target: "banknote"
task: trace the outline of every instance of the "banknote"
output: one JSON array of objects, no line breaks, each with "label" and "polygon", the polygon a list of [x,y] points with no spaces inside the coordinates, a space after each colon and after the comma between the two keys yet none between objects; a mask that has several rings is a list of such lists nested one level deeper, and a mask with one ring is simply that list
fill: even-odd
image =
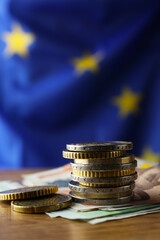
[{"label": "banknote", "polygon": [[4,181],[0,181],[0,191],[10,190],[11,189],[20,188],[24,186],[21,182],[22,181],[15,181],[8,180]]},{"label": "banknote", "polygon": [[113,216],[107,217],[97,218],[90,220],[86,221],[88,220],[85,221],[91,224],[96,224],[108,221],[117,220],[128,218],[137,216],[144,215],[148,214],[155,213],[159,212],[159,208],[155,208],[155,209],[144,210],[136,212],[121,214]]},{"label": "banknote", "polygon": [[128,214],[130,213],[142,211],[150,209],[151,210],[156,210],[156,211],[160,210],[160,204],[149,205],[145,204],[147,205],[139,206],[135,206],[131,208],[120,210],[115,210],[111,211],[105,210],[99,210],[84,212],[77,212],[73,209],[69,208],[64,210],[47,213],[46,214],[53,218],[56,217],[61,217],[69,219],[85,219],[91,219],[105,217],[113,216],[123,214]]}]

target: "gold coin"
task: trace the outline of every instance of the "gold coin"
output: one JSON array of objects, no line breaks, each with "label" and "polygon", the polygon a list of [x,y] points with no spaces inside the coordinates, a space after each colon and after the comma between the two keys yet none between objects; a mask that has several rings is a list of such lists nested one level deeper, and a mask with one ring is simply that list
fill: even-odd
[{"label": "gold coin", "polygon": [[28,187],[21,188],[0,192],[0,200],[12,200],[21,199],[34,198],[49,195],[54,193],[58,191],[58,187],[55,185],[48,185],[44,186],[40,186]]},{"label": "gold coin", "polygon": [[77,176],[84,177],[91,177],[95,178],[106,177],[119,177],[124,176],[131,175],[135,173],[135,168],[131,168],[133,169],[121,170],[104,170],[103,172],[101,171],[94,171],[80,170],[72,169],[72,173]]},{"label": "gold coin", "polygon": [[109,194],[103,193],[104,194],[96,193],[88,193],[72,191],[72,192],[74,196],[81,197],[85,199],[104,199],[117,198],[129,196],[133,193],[132,192],[130,189],[129,191],[118,193],[113,193]]},{"label": "gold coin", "polygon": [[115,164],[126,164],[131,163],[135,161],[135,159],[134,155],[131,155],[127,154],[127,156],[121,157],[112,158],[106,159],[108,158],[104,159],[93,159],[95,158],[91,159],[74,159],[74,163],[77,164],[88,165],[95,164],[99,165],[98,164],[102,165],[103,164],[107,165],[106,164],[110,165]]},{"label": "gold coin", "polygon": [[73,152],[66,150],[65,150],[61,153],[63,153],[63,157],[69,159],[106,159],[119,157],[124,156],[126,156],[126,152],[125,150],[117,151],[110,151],[100,152],[102,151],[96,152],[92,152],[94,151],[90,152],[86,151],[87,152],[74,152],[73,150]]},{"label": "gold coin", "polygon": [[59,194],[54,194],[54,195],[41,198],[34,199],[28,200],[22,200],[12,201],[11,203],[11,207],[13,211],[24,213],[41,213],[54,211],[62,209],[67,207],[71,205],[72,201],[71,197],[67,195]]}]

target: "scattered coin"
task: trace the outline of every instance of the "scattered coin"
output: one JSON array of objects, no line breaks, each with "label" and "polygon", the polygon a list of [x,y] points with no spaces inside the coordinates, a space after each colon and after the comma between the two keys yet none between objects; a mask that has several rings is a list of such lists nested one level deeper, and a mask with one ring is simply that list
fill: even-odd
[{"label": "scattered coin", "polygon": [[55,185],[47,185],[45,186],[27,187],[21,188],[0,192],[0,200],[10,200],[23,199],[34,198],[49,195],[54,193],[58,191],[58,187]]},{"label": "scattered coin", "polygon": [[61,194],[54,194],[54,195],[41,198],[34,199],[28,200],[22,200],[12,201],[11,203],[11,207],[13,211],[24,213],[41,213],[54,211],[58,210],[63,209],[70,206],[72,202],[72,198],[70,196]]}]

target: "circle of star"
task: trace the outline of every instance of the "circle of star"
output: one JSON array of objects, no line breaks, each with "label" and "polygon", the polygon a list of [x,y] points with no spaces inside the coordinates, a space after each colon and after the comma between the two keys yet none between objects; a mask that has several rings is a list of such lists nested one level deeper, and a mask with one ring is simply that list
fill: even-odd
[{"label": "circle of star", "polygon": [[5,53],[10,56],[14,55],[15,54],[20,55],[18,56],[24,57],[29,54],[28,49],[29,45],[31,45],[34,41],[35,38],[33,34],[28,32],[24,32],[20,25],[16,24],[14,24],[11,32],[7,32],[3,34],[3,39],[6,44]]},{"label": "circle of star", "polygon": [[136,113],[137,112],[139,108],[139,104],[142,97],[141,98],[141,94],[137,93],[135,93],[129,88],[124,88],[122,91],[122,92],[121,96],[115,97],[113,99],[113,104],[119,108],[119,113],[121,117],[125,117],[132,113]]}]

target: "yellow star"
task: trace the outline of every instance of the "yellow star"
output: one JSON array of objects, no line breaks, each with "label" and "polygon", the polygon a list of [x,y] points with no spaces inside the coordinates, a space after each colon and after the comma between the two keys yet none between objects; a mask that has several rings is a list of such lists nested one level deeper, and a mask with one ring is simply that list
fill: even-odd
[{"label": "yellow star", "polygon": [[151,166],[151,164],[145,163],[141,165],[140,166],[141,169],[150,168]]},{"label": "yellow star", "polygon": [[28,55],[28,49],[29,45],[33,43],[35,39],[35,37],[32,33],[28,33],[24,32],[20,25],[16,24],[14,24],[11,32],[7,32],[3,34],[3,40],[5,41],[6,45],[5,53],[10,56],[17,54],[21,56],[22,57],[26,57],[24,56]]},{"label": "yellow star", "polygon": [[149,160],[155,162],[159,162],[160,160],[160,153],[153,153],[151,149],[150,148],[146,148],[143,150],[142,157],[144,159]]},{"label": "yellow star", "polygon": [[122,91],[122,92],[121,96],[115,97],[113,99],[113,104],[119,108],[119,113],[121,117],[125,117],[131,113],[135,113],[137,112],[139,108],[138,107],[140,101],[142,97],[141,98],[141,94],[132,92],[130,89],[130,88],[125,87]]},{"label": "yellow star", "polygon": [[78,74],[82,74],[87,71],[89,71],[93,73],[94,73],[99,70],[99,65],[100,61],[104,58],[102,53],[98,52],[94,54],[91,54],[93,55],[87,53],[83,55],[84,56],[78,58],[74,58],[72,61],[72,65],[73,65],[75,69]]}]

